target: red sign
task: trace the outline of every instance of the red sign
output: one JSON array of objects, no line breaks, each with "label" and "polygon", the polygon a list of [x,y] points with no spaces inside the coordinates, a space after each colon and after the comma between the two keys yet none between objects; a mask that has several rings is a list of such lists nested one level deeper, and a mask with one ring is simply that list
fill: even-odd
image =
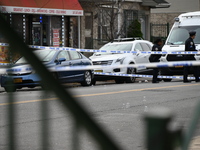
[{"label": "red sign", "polygon": [[53,46],[55,47],[59,47],[60,43],[59,40],[60,42],[59,33],[60,29],[53,29]]},{"label": "red sign", "polygon": [[37,14],[46,14],[61,15],[79,16],[83,16],[83,10],[72,10],[68,9],[70,10],[55,9],[41,8],[25,7],[20,7],[4,6],[0,6],[0,11],[4,12],[5,13],[23,13],[34,14],[32,13]]}]

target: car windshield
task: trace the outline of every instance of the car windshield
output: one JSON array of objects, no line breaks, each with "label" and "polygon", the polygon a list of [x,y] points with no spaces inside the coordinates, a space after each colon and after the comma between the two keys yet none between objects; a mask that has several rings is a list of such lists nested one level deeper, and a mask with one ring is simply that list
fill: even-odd
[{"label": "car windshield", "polygon": [[[113,51],[131,51],[132,49],[132,45],[134,44],[130,43],[122,43],[124,44],[120,43],[122,44],[110,44],[104,45],[104,46],[100,48],[100,50]],[[112,54],[110,53],[102,52],[98,52],[94,54],[96,56],[101,55]]]},{"label": "car windshield", "polygon": [[185,42],[189,36],[189,31],[196,31],[196,36],[194,40],[195,45],[196,44],[200,44],[200,26],[182,26],[174,28],[169,36],[168,41],[165,43],[168,45],[184,45]]},{"label": "car windshield", "polygon": [[[39,57],[39,59],[43,62],[47,62],[51,60],[52,60],[52,59],[56,52],[55,50],[37,50],[33,52]],[[27,62],[24,57],[22,57],[15,63],[18,64],[22,64],[27,63]]]}]

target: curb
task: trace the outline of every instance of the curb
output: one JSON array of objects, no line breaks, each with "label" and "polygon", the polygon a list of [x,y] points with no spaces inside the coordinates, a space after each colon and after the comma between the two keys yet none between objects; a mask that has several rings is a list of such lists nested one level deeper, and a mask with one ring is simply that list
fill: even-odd
[{"label": "curb", "polygon": [[197,137],[196,137],[192,140],[190,145],[189,150],[200,150],[200,136],[199,136]]}]

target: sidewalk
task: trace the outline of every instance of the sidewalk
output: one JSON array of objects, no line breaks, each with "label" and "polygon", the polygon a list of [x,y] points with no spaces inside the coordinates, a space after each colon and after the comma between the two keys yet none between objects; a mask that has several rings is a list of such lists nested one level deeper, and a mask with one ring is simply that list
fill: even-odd
[{"label": "sidewalk", "polygon": [[196,137],[192,140],[190,145],[189,150],[200,150],[200,136],[199,136],[197,137]]}]

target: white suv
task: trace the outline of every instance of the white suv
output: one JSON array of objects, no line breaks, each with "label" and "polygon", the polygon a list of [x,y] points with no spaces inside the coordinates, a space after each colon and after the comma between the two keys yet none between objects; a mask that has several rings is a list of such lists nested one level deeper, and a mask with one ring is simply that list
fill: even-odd
[{"label": "white suv", "polygon": [[[137,53],[115,53],[97,52],[93,54],[90,58],[92,61],[94,66],[95,65],[110,66],[109,68],[102,68],[102,70],[95,70],[95,72],[109,73],[128,74],[134,74],[140,72],[146,71],[151,69],[143,68],[137,68],[139,69],[123,67],[125,68],[115,68],[111,66],[117,65],[125,65],[143,63],[149,63],[149,58],[150,54],[145,53],[147,54],[141,52],[147,51],[151,51],[153,45],[151,42],[144,40],[133,40],[131,41],[111,42],[107,44],[100,48],[100,50],[113,51],[134,51]],[[131,83],[135,82],[135,77],[115,77],[111,76],[95,75],[94,80],[102,80],[115,79],[116,83],[125,83],[123,82]]]}]

